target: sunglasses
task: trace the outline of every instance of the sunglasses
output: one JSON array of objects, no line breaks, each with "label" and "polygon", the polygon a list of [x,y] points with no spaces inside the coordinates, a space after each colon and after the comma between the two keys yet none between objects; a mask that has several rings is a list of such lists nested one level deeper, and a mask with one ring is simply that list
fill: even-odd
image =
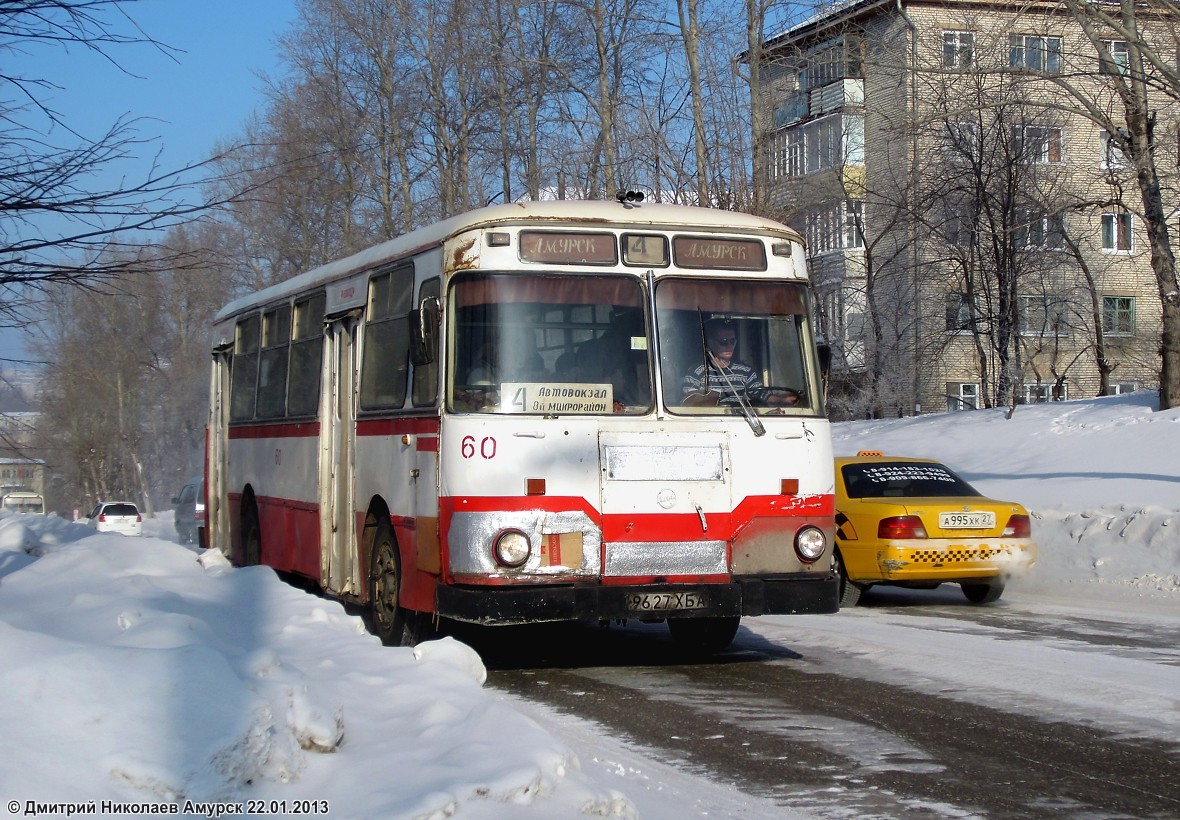
[{"label": "sunglasses", "polygon": [[726,338],[715,338],[713,341],[719,346],[730,347],[736,345],[736,337],[728,337]]}]

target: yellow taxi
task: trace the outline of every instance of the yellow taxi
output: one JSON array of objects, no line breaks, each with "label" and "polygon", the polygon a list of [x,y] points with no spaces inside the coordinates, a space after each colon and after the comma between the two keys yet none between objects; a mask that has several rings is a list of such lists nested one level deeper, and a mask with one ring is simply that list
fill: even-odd
[{"label": "yellow taxi", "polygon": [[986,498],[944,464],[932,460],[892,456],[873,451],[861,451],[857,456],[836,458],[836,560],[841,582],[841,607],[854,607],[864,589],[879,584],[931,589],[942,583],[958,583],[969,602],[976,604],[992,603],[1001,597],[1007,579],[1032,567],[1037,556],[1028,511],[1018,503]]}]

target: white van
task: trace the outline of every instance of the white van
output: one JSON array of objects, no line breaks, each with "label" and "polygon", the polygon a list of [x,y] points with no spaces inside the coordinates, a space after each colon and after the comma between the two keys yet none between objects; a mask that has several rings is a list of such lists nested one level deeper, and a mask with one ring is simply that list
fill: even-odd
[{"label": "white van", "polygon": [[0,506],[5,512],[16,513],[44,514],[44,498],[39,494],[28,491],[15,491],[3,495]]}]

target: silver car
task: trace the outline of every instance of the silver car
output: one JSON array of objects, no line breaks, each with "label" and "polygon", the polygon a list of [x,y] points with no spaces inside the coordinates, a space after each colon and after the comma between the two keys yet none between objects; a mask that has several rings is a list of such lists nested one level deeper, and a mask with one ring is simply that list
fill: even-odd
[{"label": "silver car", "polygon": [[142,517],[136,505],[131,502],[99,502],[88,516],[88,525],[98,532],[107,533],[116,533],[129,536],[142,536]]}]

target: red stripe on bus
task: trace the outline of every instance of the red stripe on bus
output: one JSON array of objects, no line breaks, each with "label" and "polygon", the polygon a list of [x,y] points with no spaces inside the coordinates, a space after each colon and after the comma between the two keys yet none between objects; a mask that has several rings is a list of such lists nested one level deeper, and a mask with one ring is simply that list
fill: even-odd
[{"label": "red stripe on bus", "polygon": [[584,498],[551,496],[469,497],[439,497],[440,515],[448,517],[456,513],[543,510],[547,512],[583,512],[601,528],[603,540],[609,542],[650,542],[716,540],[732,540],[740,530],[754,518],[778,518],[785,519],[826,517],[834,514],[834,497],[830,495],[810,496],[748,496],[732,511],[705,512],[704,528],[699,513],[630,512],[601,515]]},{"label": "red stripe on bus", "polygon": [[415,449],[419,452],[438,452],[439,446],[438,436],[439,430],[439,421],[437,417],[403,418],[365,420],[357,422],[356,437],[373,437],[411,435],[415,436]]},{"label": "red stripe on bus", "polygon": [[319,435],[320,425],[318,421],[311,422],[300,422],[231,426],[228,435],[229,440],[275,438],[302,438],[315,437]]},{"label": "red stripe on bus", "polygon": [[371,419],[358,421],[356,426],[357,436],[384,436],[410,434],[428,435],[432,434],[438,435],[440,424],[438,417],[410,417]]}]

